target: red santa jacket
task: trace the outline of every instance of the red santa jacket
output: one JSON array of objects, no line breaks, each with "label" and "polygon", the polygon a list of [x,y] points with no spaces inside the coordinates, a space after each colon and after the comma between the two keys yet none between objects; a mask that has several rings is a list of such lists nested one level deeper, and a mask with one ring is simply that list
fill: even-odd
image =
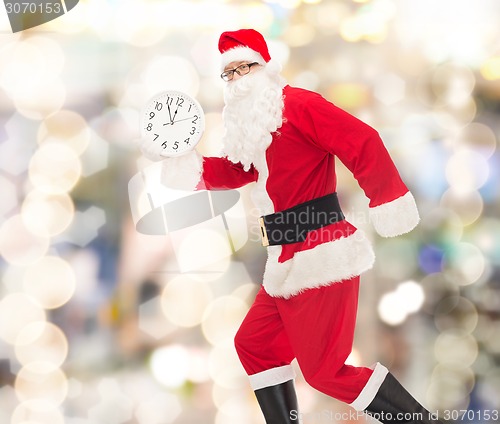
[{"label": "red santa jacket", "polygon": [[[200,157],[195,151],[186,157],[165,160],[163,176],[164,183],[171,186],[179,177],[179,168],[193,187],[211,189],[231,189],[255,182],[252,199],[263,215],[280,211],[336,191],[335,157],[339,158],[353,174],[369,199],[370,219],[379,234],[386,237],[400,235],[413,229],[420,220],[414,199],[403,182],[380,137],[374,129],[326,100],[318,94],[302,89],[284,86],[284,122],[279,131],[273,134],[272,141],[261,160],[246,172],[241,164],[231,163],[227,158],[213,157]],[[305,241],[281,246],[268,246],[268,256],[263,281],[264,287],[270,295],[287,298],[306,289],[324,286],[356,276],[372,267],[374,260],[372,247],[362,231],[345,220],[310,232]]]}]

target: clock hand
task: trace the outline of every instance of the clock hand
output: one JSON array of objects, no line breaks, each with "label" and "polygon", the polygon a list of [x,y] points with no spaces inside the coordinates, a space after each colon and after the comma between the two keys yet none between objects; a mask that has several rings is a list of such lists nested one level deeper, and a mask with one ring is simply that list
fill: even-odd
[{"label": "clock hand", "polygon": [[[192,117],[185,118],[175,121],[171,122],[173,123],[171,124],[179,122],[186,120],[192,119],[196,116],[192,116]],[[165,123],[164,125],[166,125]]]},{"label": "clock hand", "polygon": [[[170,123],[173,123],[173,120],[171,114],[170,106],[167,102],[167,106],[169,114]],[[164,125],[166,125],[165,123]]]},{"label": "clock hand", "polygon": [[173,124],[179,108],[179,106],[178,106],[174,113],[174,114],[171,120],[172,124]]}]

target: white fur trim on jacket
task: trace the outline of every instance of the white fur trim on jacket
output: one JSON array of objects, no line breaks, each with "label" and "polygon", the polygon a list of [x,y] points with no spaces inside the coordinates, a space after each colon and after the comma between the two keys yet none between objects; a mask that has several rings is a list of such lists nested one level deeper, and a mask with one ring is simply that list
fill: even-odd
[{"label": "white fur trim on jacket", "polygon": [[197,151],[193,150],[181,156],[170,158],[165,158],[162,163],[162,167],[161,180],[162,184],[169,188],[190,191],[195,190],[201,179],[202,171],[202,156]]},{"label": "white fur trim on jacket", "polygon": [[384,237],[394,237],[408,232],[415,228],[420,219],[415,200],[412,193],[408,192],[406,194],[390,202],[374,207],[370,208],[369,213],[370,219],[374,227],[378,234]]},{"label": "white fur trim on jacket", "polygon": [[380,388],[388,373],[388,369],[379,363],[376,363],[373,367],[372,365],[373,372],[365,386],[362,390],[358,396],[350,405],[353,408],[358,411],[364,411],[368,407],[375,397],[375,396]]},{"label": "white fur trim on jacket", "polygon": [[249,376],[250,384],[253,390],[256,390],[280,384],[286,382],[295,378],[296,376],[294,369],[291,365],[286,365],[284,366],[278,367],[254,374]]},{"label": "white fur trim on jacket", "polygon": [[311,249],[295,253],[294,257],[282,263],[278,262],[281,246],[272,246],[268,248],[268,258],[264,275],[263,284],[267,293],[274,297],[288,298],[305,290],[325,286],[357,276],[371,268],[375,260],[375,256],[370,243],[362,230],[358,229],[348,236],[319,245]]},{"label": "white fur trim on jacket", "polygon": [[225,52],[221,55],[221,71],[230,63],[236,61],[241,61],[256,62],[264,66],[266,63],[261,54],[254,50],[248,47],[244,46],[235,47]]}]

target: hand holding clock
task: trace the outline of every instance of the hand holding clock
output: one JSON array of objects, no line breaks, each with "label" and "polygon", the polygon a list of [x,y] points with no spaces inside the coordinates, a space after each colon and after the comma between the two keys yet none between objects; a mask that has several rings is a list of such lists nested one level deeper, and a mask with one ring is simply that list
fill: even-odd
[{"label": "hand holding clock", "polygon": [[[185,93],[171,90],[157,94],[147,103],[144,109],[141,122],[143,139],[141,143],[141,149],[146,157],[152,159],[156,154],[156,160],[166,157],[175,157],[180,156],[194,149],[201,138],[204,130],[204,114],[202,108],[196,100]],[[173,114],[171,106],[175,104],[176,108]]]}]

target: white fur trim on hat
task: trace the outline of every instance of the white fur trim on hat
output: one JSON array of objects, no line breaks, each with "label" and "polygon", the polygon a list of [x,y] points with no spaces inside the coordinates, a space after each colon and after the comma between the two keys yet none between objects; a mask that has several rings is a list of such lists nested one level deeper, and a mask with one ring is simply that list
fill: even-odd
[{"label": "white fur trim on hat", "polygon": [[260,53],[248,47],[244,46],[240,46],[228,50],[221,55],[222,60],[221,67],[222,71],[230,62],[241,61],[256,62],[262,65],[266,65],[266,62]]},{"label": "white fur trim on hat", "polygon": [[390,202],[374,207],[370,208],[369,213],[370,220],[378,234],[384,237],[394,237],[411,231],[419,223],[420,219],[415,200],[412,194],[408,191],[406,194]]}]

